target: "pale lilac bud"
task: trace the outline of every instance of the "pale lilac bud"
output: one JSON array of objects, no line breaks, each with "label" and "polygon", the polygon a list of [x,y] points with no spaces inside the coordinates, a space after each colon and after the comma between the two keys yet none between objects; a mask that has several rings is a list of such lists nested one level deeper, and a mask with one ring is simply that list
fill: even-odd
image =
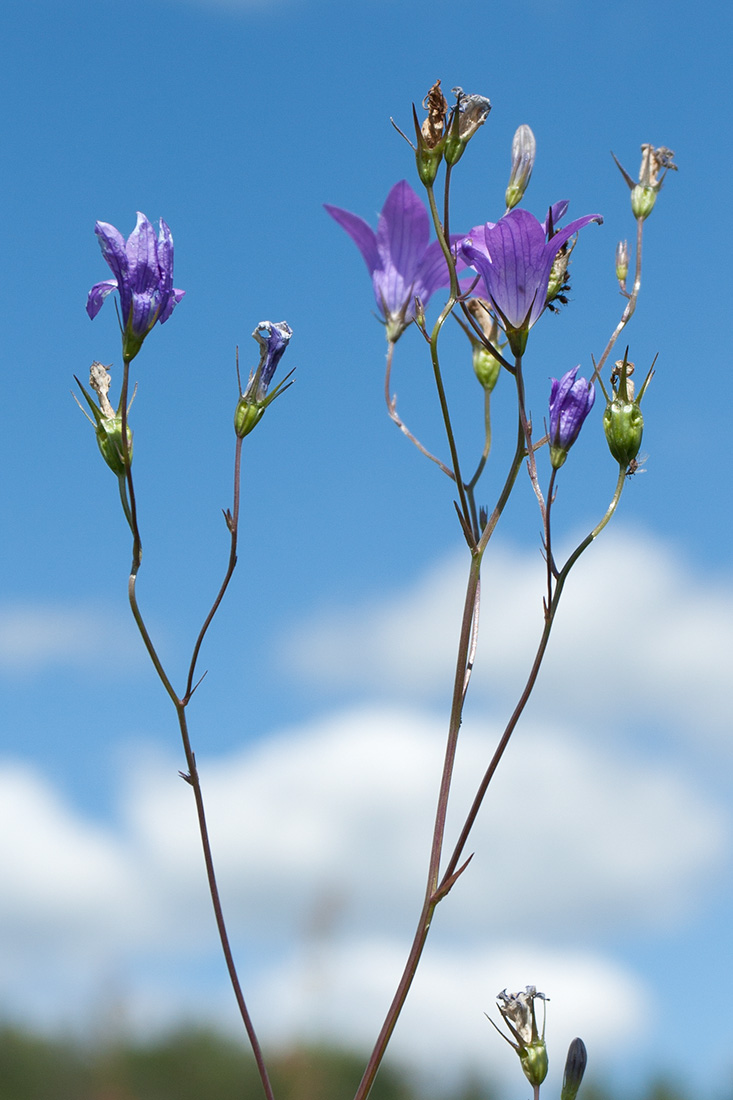
[{"label": "pale lilac bud", "polygon": [[534,165],[536,154],[536,140],[530,127],[525,124],[521,124],[515,133],[512,144],[512,160],[510,177],[505,198],[507,210],[511,209],[521,201],[529,184]]},{"label": "pale lilac bud", "polygon": [[628,241],[618,241],[616,249],[615,263],[616,267],[616,276],[623,290],[628,273],[629,259]]}]

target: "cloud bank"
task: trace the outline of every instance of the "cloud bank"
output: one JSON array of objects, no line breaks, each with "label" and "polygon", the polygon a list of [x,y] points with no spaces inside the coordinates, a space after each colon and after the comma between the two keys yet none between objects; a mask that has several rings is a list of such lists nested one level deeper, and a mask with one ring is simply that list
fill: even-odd
[{"label": "cloud bank", "polygon": [[[472,842],[476,858],[436,916],[422,970],[395,1041],[396,1056],[439,1072],[470,1066],[498,1072],[483,1017],[499,989],[535,983],[552,997],[553,1029],[564,1044],[581,1027],[595,1040],[597,1056],[630,1042],[650,996],[642,981],[603,948],[604,936],[628,937],[682,923],[702,903],[729,850],[728,816],[684,776],[595,744],[579,732],[548,727],[525,728],[510,753]],[[254,1011],[266,1041],[284,1043],[300,1037],[363,1045],[375,1036],[402,967],[421,900],[443,739],[442,723],[413,709],[359,708],[283,732],[236,755],[201,762],[222,896]],[[0,829],[19,843],[0,851],[1,1001],[29,1018],[50,1021],[80,1016],[112,974],[133,1028],[150,1029],[190,1016],[237,1023],[220,965],[198,847],[190,789],[177,778],[177,762],[150,753],[137,760],[120,790],[119,824],[103,828],[81,816],[32,770],[7,764],[0,773]],[[455,794],[456,807],[465,806],[497,731],[488,724],[464,730]],[[455,836],[457,811],[448,826]]]},{"label": "cloud bank", "polygon": [[[733,650],[733,587],[729,580],[701,579],[666,546],[650,535],[615,530],[589,548],[570,574],[535,697],[544,710],[563,713],[575,721],[592,719],[601,725],[627,723],[632,709],[634,722],[648,719],[730,751],[733,704],[729,672],[730,654]],[[372,692],[382,697],[444,699],[450,687],[467,571],[465,556],[438,563],[405,592],[390,593],[359,608],[334,609],[300,624],[283,639],[287,666],[311,683]],[[485,703],[504,706],[517,699],[541,634],[544,565],[539,554],[500,545],[487,553],[478,656],[471,691]]]},{"label": "cloud bank", "polygon": [[[730,585],[694,577],[665,547],[627,532],[593,548],[570,584],[538,695],[514,737],[468,844],[474,860],[436,914],[419,975],[395,1036],[395,1055],[436,1075],[472,1068],[477,1073],[517,1073],[483,1018],[499,989],[535,984],[551,997],[550,1024],[555,1052],[580,1031],[599,1059],[625,1056],[642,1033],[648,1045],[665,1041],[664,1017],[637,961],[639,942],[673,943],[711,907],[730,863],[730,815],[720,792],[730,775],[728,670],[733,603]],[[235,754],[199,759],[224,906],[254,1017],[266,1042],[312,1039],[362,1046],[372,1042],[399,978],[421,905],[445,734],[445,708],[463,590],[463,567],[450,560],[428,572],[414,587],[366,607],[342,609],[301,624],[288,636],[289,659],[303,675],[361,700],[277,732]],[[120,773],[115,819],[103,824],[85,817],[37,770],[13,761],[0,762],[0,830],[12,842],[0,846],[0,1009],[37,1023],[84,1022],[112,988],[125,1007],[130,1028],[146,1032],[185,1019],[204,1019],[237,1028],[207,897],[190,789],[176,776],[181,761],[138,746]],[[491,552],[499,583],[485,597],[473,702],[462,727],[447,833],[449,850],[502,729],[507,704],[515,700],[540,625],[542,562],[504,548]],[[9,620],[22,665],[81,653],[95,630],[79,626],[79,645],[62,650],[52,616]],[[650,726],[676,732],[674,753],[646,735]],[[715,762],[715,788],[706,761]]]}]

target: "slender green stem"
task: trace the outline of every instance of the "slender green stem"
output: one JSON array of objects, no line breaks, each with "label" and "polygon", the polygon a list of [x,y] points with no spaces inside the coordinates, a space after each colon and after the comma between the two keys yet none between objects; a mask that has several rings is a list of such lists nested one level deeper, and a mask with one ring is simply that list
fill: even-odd
[{"label": "slender green stem", "polygon": [[193,790],[206,873],[216,924],[230,980],[238,1007],[255,1059],[266,1100],[275,1100],[260,1045],[244,997],[234,961],[222,908],[209,837],[201,784],[187,725],[186,708],[192,694],[192,685],[197,659],[204,637],[225,593],[236,565],[236,556],[240,489],[241,439],[237,438],[235,453],[234,498],[232,510],[226,516],[231,538],[229,561],[223,582],[196,640],[189,669],[186,692],[183,698],[179,698],[163,666],[146,626],[137,601],[136,582],[141,562],[142,546],[137,516],[135,493],[127,435],[127,404],[129,360],[125,360],[121,400],[122,442],[126,476],[120,477],[120,495],[124,513],[132,532],[133,544],[132,561],[128,585],[128,597],[133,617],[155,670],[176,711],[188,770],[182,776]]},{"label": "slender green stem", "polygon": [[130,530],[134,533],[133,522],[130,508],[127,497],[127,478],[126,471],[118,476],[118,483],[121,505]]},{"label": "slender green stem", "polygon": [[131,574],[135,576],[141,563],[142,547],[137,517],[136,501],[127,429],[129,378],[129,366],[131,360],[127,357],[123,357],[123,377],[120,402],[121,426],[123,459],[126,471],[127,493],[128,508],[125,513],[132,531],[133,541]]},{"label": "slender green stem", "polygon": [[521,414],[518,416],[517,435],[517,441],[515,450],[505,482],[496,505],[484,528],[477,549],[482,554],[491,538],[510,496],[523,461],[526,456],[524,431]]},{"label": "slender green stem", "polygon": [[434,326],[430,339],[430,350],[436,386],[451,456],[451,461],[465,526],[469,531],[471,527],[471,516],[460,468],[459,459],[439,363],[438,342],[443,325],[455,306],[459,293],[455,262],[441,224],[437,209],[433,188],[428,186],[427,191],[430,208],[436,233],[450,271],[450,295]]},{"label": "slender green stem", "polygon": [[644,219],[640,217],[637,221],[637,230],[635,276],[633,286],[621,318],[613,332],[596,366],[592,380],[600,375],[604,365],[619,335],[634,314],[641,286],[643,233]]},{"label": "slender green stem", "polygon": [[545,621],[539,645],[523,692],[507,724],[487,769],[480,783],[455,847],[445,869],[438,891],[448,884],[455,874],[485,795],[515,728],[534,688],[543,660],[567,576],[581,555],[607,525],[618,505],[625,481],[625,469],[620,467],[615,491],[611,501],[602,519],[571,554],[557,577],[551,601],[545,610]]},{"label": "slender green stem", "polygon": [[552,598],[552,587],[553,577],[557,577],[557,571],[553,558],[551,540],[551,511],[554,498],[554,491],[557,469],[553,466],[548,487],[545,517],[544,537],[547,574],[547,597],[546,606],[550,606]]},{"label": "slender green stem", "polygon": [[525,442],[529,477],[538,502],[544,527],[545,521],[545,503],[539,483],[535,455],[535,448],[532,442],[532,425],[526,413],[525,393],[522,370],[522,356],[515,356],[515,377],[517,390],[518,406]]},{"label": "slender green stem", "polygon": [[433,913],[440,899],[436,894],[444,837],[447,808],[467,679],[469,655],[472,651],[474,633],[472,627],[477,606],[481,557],[473,553],[467,586],[458,650],[449,728],[431,848],[425,897],[414,938],[402,976],[355,1095],[355,1100],[366,1100],[371,1088],[413,981],[428,934]]},{"label": "slender green stem", "polygon": [[221,903],[210,844],[203,797],[195,756],[191,747],[185,712],[186,703],[180,700],[176,708],[188,769],[188,773],[182,776],[193,790],[209,889],[218,932],[230,980],[241,1017],[253,1052],[261,1082],[267,1100],[274,1100],[274,1095],[261,1048],[243,993],[232,952]]},{"label": "slender green stem", "polygon": [[389,340],[388,345],[384,392],[389,416],[400,430],[417,448],[422,454],[433,462],[451,479],[455,480],[454,472],[439,459],[425,448],[421,442],[414,436],[406,426],[397,412],[396,405],[396,396],[391,394],[391,375],[395,345],[395,341]]},{"label": "slender green stem", "polygon": [[226,572],[218,593],[197,637],[192,654],[183,701],[184,705],[188,703],[194,690],[193,683],[198,656],[205,636],[229,585],[237,563],[237,550],[240,498],[242,437],[237,436],[235,448],[233,503],[231,511],[226,513],[225,517],[230,534],[230,553]]},{"label": "slender green stem", "polygon": [[476,469],[472,477],[466,486],[467,491],[473,491],[481,476],[488,460],[491,449],[492,438],[491,415],[491,394],[489,390],[484,389],[484,432],[485,436],[483,450]]},{"label": "slender green stem", "polygon": [[398,986],[355,1095],[355,1100],[365,1100],[370,1091],[414,978],[426,941],[435,908],[446,895],[456,878],[456,867],[438,883],[444,841],[445,823],[459,730],[475,652],[480,588],[480,570],[483,553],[505,507],[525,455],[524,434],[520,420],[518,424],[516,449],[500,496],[478,546],[472,553],[459,641],[448,735],[431,848],[425,897],[410,951]]}]

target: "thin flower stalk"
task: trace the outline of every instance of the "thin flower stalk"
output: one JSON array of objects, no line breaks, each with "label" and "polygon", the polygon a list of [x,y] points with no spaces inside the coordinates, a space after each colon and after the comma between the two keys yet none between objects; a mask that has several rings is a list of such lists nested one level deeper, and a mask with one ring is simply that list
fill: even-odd
[{"label": "thin flower stalk", "polygon": [[388,414],[393,422],[406,437],[424,456],[437,465],[446,476],[455,481],[455,473],[437,457],[431,453],[407,427],[397,411],[397,398],[391,391],[391,376],[394,353],[396,342],[390,338],[388,345],[385,374],[384,393]]},{"label": "thin flower stalk", "polygon": [[566,580],[571,570],[579,558],[606,526],[617,508],[626,479],[625,470],[620,470],[613,496],[604,516],[571,554],[557,576],[551,599],[546,607],[545,620],[541,637],[524,689],[497,745],[496,749],[480,783],[456,844],[446,866],[438,891],[455,875],[482,803],[495,773],[534,688],[543,661]]},{"label": "thin flower stalk", "polygon": [[592,379],[599,378],[602,370],[619,336],[632,317],[635,311],[641,287],[643,234],[644,226],[644,218],[640,217],[637,220],[636,251],[635,274],[631,292],[627,292],[627,301],[621,317],[596,365]]},{"label": "thin flower stalk", "polygon": [[427,190],[430,209],[436,234],[450,271],[450,288],[449,297],[434,326],[430,338],[430,347],[431,361],[445,429],[451,454],[451,461],[460,503],[460,507],[463,519],[464,533],[471,530],[471,514],[461,473],[458,453],[440,368],[438,349],[439,338],[443,325],[455,306],[460,292],[457,279],[456,262],[451,253],[450,245],[445,237],[438,212],[433,187],[429,186]]},{"label": "thin flower stalk", "polygon": [[[238,1007],[253,1053],[265,1096],[269,1100],[275,1100],[261,1047],[246,1003],[232,952],[221,903],[210,841],[200,778],[188,730],[186,708],[193,693],[192,682],[198,654],[202,641],[227,588],[235,567],[239,508],[241,449],[242,440],[238,437],[235,448],[234,500],[227,522],[231,535],[231,546],[228,566],[223,583],[196,641],[190,666],[185,694],[182,698],[178,696],[161,662],[138,605],[136,590],[136,581],[141,561],[141,539],[137,521],[131,463],[127,468],[128,499],[131,503],[130,518],[133,536],[133,560],[128,583],[128,597],[134,620],[156,672],[175,709],[181,735],[187,769],[181,776],[191,787],[193,791],[207,880],[218,933],[229,977]],[[123,397],[126,397],[126,386],[123,382]],[[124,399],[121,408],[127,408]]]}]

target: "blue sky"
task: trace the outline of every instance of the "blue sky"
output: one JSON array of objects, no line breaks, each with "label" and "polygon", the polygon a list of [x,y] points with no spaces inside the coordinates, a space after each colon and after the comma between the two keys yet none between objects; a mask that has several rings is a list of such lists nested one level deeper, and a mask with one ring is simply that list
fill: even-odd
[{"label": "blue sky", "polygon": [[[646,231],[643,296],[628,333],[631,358],[644,368],[659,353],[656,377],[645,400],[647,472],[627,485],[617,523],[577,570],[540,688],[478,835],[473,878],[447,901],[396,1044],[398,1056],[502,1074],[504,1057],[481,1017],[501,986],[548,985],[558,1045],[579,1031],[604,1071],[634,1081],[660,1066],[716,1096],[732,1069],[707,1007],[731,981],[731,577],[728,461],[730,225],[717,214],[730,188],[728,6],[656,2],[452,6],[408,2],[149,0],[119,4],[40,1],[6,16],[0,65],[4,201],[2,462],[3,586],[0,596],[0,781],[6,840],[0,908],[0,1012],[51,1027],[71,1014],[85,1027],[114,987],[133,1028],[198,1014],[235,1026],[204,900],[172,715],[135,639],[124,596],[129,550],[114,484],[68,391],[95,357],[119,370],[118,332],[110,303],[92,324],[83,309],[88,288],[107,275],[92,229],[97,218],[131,232],[137,209],[172,226],[182,303],[136,359],[135,464],[146,550],[139,592],[165,659],[178,678],[227,556],[221,508],[230,505],[236,344],[246,370],[257,361],[249,335],[261,319],[288,320],[295,333],[286,360],[298,380],[246,442],[240,569],[202,657],[210,672],[191,709],[192,732],[207,780],[243,972],[265,1035],[273,1041],[314,1033],[360,1043],[373,1035],[416,915],[427,837],[411,821],[429,819],[464,566],[448,485],[388,423],[382,397],[384,346],[363,261],[321,204],[345,206],[372,221],[398,178],[416,183],[410,151],[395,132],[435,79],[490,96],[494,110],[455,173],[453,229],[465,229],[501,214],[513,130],[526,121],[537,135],[538,161],[525,205],[542,217],[549,202],[568,197],[572,216],[600,211],[605,225],[584,230],[573,260],[572,305],[535,326],[528,362],[529,405],[541,419],[551,377],[599,353],[621,310],[612,266],[616,240],[632,234],[626,189],[608,150],[636,173],[642,141],[674,148],[681,171],[668,179]],[[537,623],[532,587],[539,561],[538,516],[528,485],[517,492],[487,566],[497,577],[467,719],[461,793],[517,692]],[[559,484],[558,538],[568,546],[598,520],[614,486],[597,405]],[[417,333],[401,339],[393,377],[402,412],[430,446],[441,447],[437,411]],[[458,333],[449,339],[448,387],[464,446],[479,446],[476,386]],[[496,451],[510,443],[509,400],[496,391]],[[363,878],[382,883],[376,903]]]}]

